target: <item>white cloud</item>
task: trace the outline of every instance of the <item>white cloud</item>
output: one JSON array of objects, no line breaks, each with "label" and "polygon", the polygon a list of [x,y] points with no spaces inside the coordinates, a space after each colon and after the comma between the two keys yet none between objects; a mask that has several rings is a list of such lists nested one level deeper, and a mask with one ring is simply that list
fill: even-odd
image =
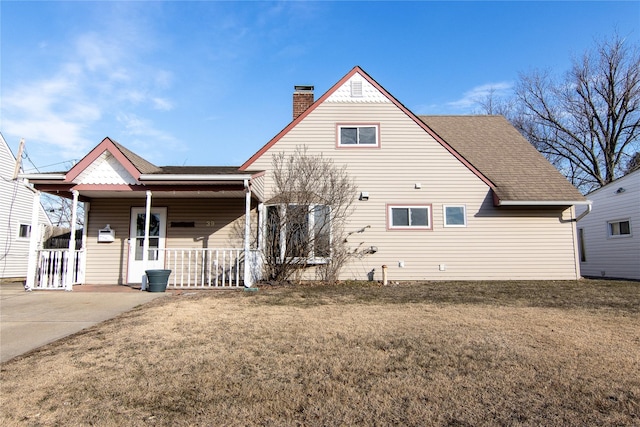
[{"label": "white cloud", "polygon": [[153,108],[157,110],[164,111],[169,111],[173,109],[173,105],[172,104],[169,100],[161,98],[152,98],[151,100],[153,103]]},{"label": "white cloud", "polygon": [[445,105],[455,110],[465,110],[467,111],[478,107],[478,102],[485,100],[487,97],[492,96],[496,98],[500,98],[508,95],[513,87],[513,84],[509,82],[499,82],[497,83],[489,83],[475,87],[464,93],[463,97],[455,101],[450,102]]},{"label": "white cloud", "polygon": [[[16,82],[3,82],[3,94],[0,106],[2,121],[2,131],[7,135],[23,137],[42,153],[54,153],[67,159],[81,157],[105,135],[94,132],[118,133],[107,120],[125,112],[135,117],[173,110],[173,102],[164,94],[170,89],[173,74],[143,62],[145,52],[137,47],[136,40],[113,37],[106,38],[101,34],[88,32],[79,35],[69,44],[70,50],[61,50],[58,56],[62,61],[47,65],[50,70],[49,76],[35,80]],[[147,136],[175,143],[175,139],[166,133],[155,129],[151,120],[138,118],[138,124],[133,120],[128,123],[127,132],[133,135]],[[52,159],[37,160],[46,163]]]}]

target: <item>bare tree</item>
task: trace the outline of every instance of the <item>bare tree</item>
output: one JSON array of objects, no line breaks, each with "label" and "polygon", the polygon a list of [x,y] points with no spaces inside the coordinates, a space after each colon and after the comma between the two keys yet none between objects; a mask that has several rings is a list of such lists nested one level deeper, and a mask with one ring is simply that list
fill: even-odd
[{"label": "bare tree", "polygon": [[288,156],[283,153],[273,155],[273,173],[275,197],[268,202],[266,208],[266,222],[263,253],[266,267],[265,276],[266,280],[281,281],[288,281],[296,274],[311,266],[316,266],[322,280],[335,281],[340,270],[348,258],[348,251],[344,227],[356,193],[356,186],[344,167],[339,167],[330,159],[325,158],[320,154],[310,154],[306,147],[297,147],[294,153]]},{"label": "bare tree", "polygon": [[[53,226],[70,229],[72,217],[72,201],[69,199],[54,195],[44,193],[41,202]],[[84,203],[78,203],[76,215],[76,228],[82,228],[84,221]]]},{"label": "bare tree", "polygon": [[627,165],[625,172],[625,175],[635,171],[636,170],[640,169],[640,152],[636,152],[631,158],[628,162]]},{"label": "bare tree", "polygon": [[514,99],[509,97],[502,96],[500,95],[501,91],[494,87],[490,87],[485,96],[478,99],[474,102],[479,106],[479,111],[475,112],[480,114],[497,115],[501,115],[509,119],[513,114],[515,110]]},{"label": "bare tree", "polygon": [[516,94],[520,108],[510,119],[529,141],[578,187],[585,192],[606,185],[624,173],[624,167],[638,149],[640,130],[640,56],[637,46],[629,46],[625,40],[616,35],[609,40],[598,43],[594,51],[585,53],[582,58],[574,60],[572,67],[560,81],[555,81],[549,73],[537,71],[521,75]]}]

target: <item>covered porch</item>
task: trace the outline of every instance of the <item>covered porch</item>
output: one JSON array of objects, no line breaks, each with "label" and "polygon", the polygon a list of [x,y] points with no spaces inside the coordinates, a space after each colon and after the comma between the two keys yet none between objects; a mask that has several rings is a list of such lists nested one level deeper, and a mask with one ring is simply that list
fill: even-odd
[{"label": "covered porch", "polygon": [[75,239],[70,239],[68,249],[42,250],[38,232],[32,232],[26,290],[72,290],[74,286],[85,284],[109,284],[146,286],[146,270],[171,269],[168,286],[172,288],[193,288],[202,289],[251,287],[259,278],[261,269],[259,252],[251,246],[256,240],[257,226],[252,224],[252,212],[262,200],[261,184],[263,173],[240,171],[234,167],[156,167],[107,138],[66,173],[22,175],[33,184],[38,193],[34,201],[34,213],[41,191],[72,199],[71,234],[75,233],[79,203],[84,205],[82,248],[75,248]]}]

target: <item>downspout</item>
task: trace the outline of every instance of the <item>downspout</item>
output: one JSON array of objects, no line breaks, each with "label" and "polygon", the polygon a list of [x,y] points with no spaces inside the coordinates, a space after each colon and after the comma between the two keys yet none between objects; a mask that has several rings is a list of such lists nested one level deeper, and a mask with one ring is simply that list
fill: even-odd
[{"label": "downspout", "polygon": [[[581,277],[580,256],[580,252],[579,245],[580,245],[578,232],[577,227],[578,221],[582,219],[592,211],[592,204],[590,200],[588,202],[586,210],[574,219],[573,218],[571,222],[574,246],[574,263],[576,272],[575,276],[578,281]],[[574,212],[576,206],[573,206],[571,210]]]},{"label": "downspout", "polygon": [[251,190],[248,178],[244,179],[245,197],[245,217],[244,244],[244,274],[243,279],[245,288],[251,288],[253,284],[252,282],[251,271],[252,263],[250,262],[251,258],[250,253],[250,245],[249,241],[250,237],[250,221],[251,199]]},{"label": "downspout", "polygon": [[65,282],[65,291],[72,291],[73,287],[76,258],[75,249],[76,251],[76,241],[75,237],[77,216],[77,208],[79,193],[77,190],[72,190],[73,199],[72,202],[72,207],[70,229],[70,236],[68,248],[69,252],[67,260]]},{"label": "downspout", "polygon": [[591,213],[592,209],[592,204],[590,200],[589,203],[587,205],[587,209],[574,220],[576,223],[590,213]]},{"label": "downspout", "polygon": [[31,234],[29,243],[29,247],[27,271],[27,275],[25,285],[25,291],[32,291],[35,284],[36,272],[38,261],[38,255],[37,250],[40,237],[39,217],[40,207],[41,207],[40,200],[41,192],[36,190],[35,189],[32,207]]},{"label": "downspout", "polygon": [[[151,212],[151,198],[152,194],[150,190],[146,190],[146,195],[145,220],[145,228],[143,244],[143,272],[147,270],[148,259],[149,243],[150,220]],[[146,290],[147,285],[146,280],[146,272],[141,279],[141,290]]]}]

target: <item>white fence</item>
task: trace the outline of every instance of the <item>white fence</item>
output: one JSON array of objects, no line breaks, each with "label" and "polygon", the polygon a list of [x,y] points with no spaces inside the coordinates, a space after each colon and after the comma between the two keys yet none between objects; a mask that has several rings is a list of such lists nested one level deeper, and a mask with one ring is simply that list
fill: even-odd
[{"label": "white fence", "polygon": [[68,274],[72,274],[71,281],[72,285],[83,283],[84,279],[84,271],[82,270],[84,253],[84,250],[76,250],[70,262],[69,249],[43,249],[38,251],[37,256],[37,269],[35,277],[34,289],[59,289],[64,290],[67,283]]}]

